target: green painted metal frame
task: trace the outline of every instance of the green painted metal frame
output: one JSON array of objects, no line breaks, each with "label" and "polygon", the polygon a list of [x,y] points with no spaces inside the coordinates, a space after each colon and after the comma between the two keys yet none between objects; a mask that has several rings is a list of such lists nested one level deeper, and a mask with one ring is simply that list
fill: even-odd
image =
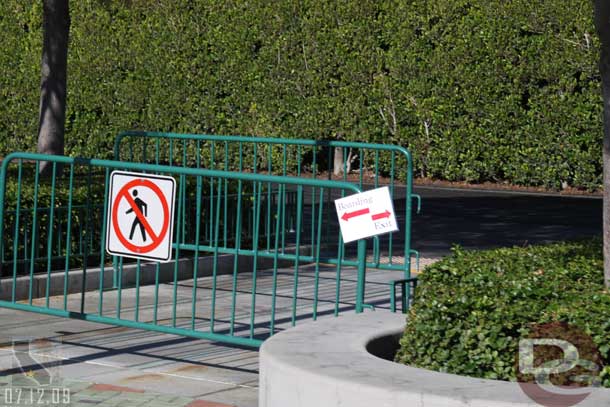
[{"label": "green painted metal frame", "polygon": [[[21,235],[20,212],[30,210],[33,218],[32,235],[37,233],[38,200],[40,163],[44,161],[52,163],[50,208],[46,226],[47,230],[46,275],[44,305],[34,302],[33,284],[35,256],[35,244],[31,246],[28,299],[20,302],[16,297],[17,261],[12,262],[12,286],[10,300],[0,300],[0,307],[40,313],[50,315],[187,336],[241,345],[258,347],[263,342],[255,330],[257,285],[257,258],[273,259],[273,275],[272,302],[266,335],[272,335],[276,329],[277,277],[280,259],[293,261],[294,275],[290,313],[292,326],[296,323],[300,262],[316,263],[316,281],[312,312],[313,318],[317,318],[319,265],[323,263],[336,263],[338,279],[344,265],[342,261],[343,244],[339,235],[339,258],[325,257],[320,254],[320,240],[323,233],[324,197],[332,191],[351,194],[361,192],[359,187],[348,182],[258,174],[107,160],[75,158],[27,153],[12,153],[3,160],[0,172],[0,235],[11,234],[14,260]],[[85,302],[86,274],[88,262],[84,263],[78,310],[70,309],[68,295],[69,268],[73,236],[69,226],[66,232],[64,249],[65,263],[61,306],[51,304],[52,241],[56,218],[56,188],[66,178],[60,175],[68,168],[67,186],[69,191],[67,206],[69,215],[83,202],[74,202],[72,191],[76,166],[87,167],[91,186],[91,173],[95,170],[104,174],[104,202],[108,198],[110,170],[116,169],[174,176],[178,181],[178,198],[173,247],[177,260],[181,249],[195,252],[193,278],[197,280],[200,256],[205,253],[212,257],[212,290],[210,326],[207,330],[198,329],[195,322],[200,305],[197,301],[197,284],[193,284],[191,299],[191,318],[187,327],[178,325],[176,312],[178,295],[177,291],[178,261],[174,261],[174,273],[171,323],[162,325],[156,316],[159,303],[159,262],[155,268],[154,309],[152,320],[143,321],[140,315],[140,292],[141,262],[136,261],[135,306],[132,317],[126,314],[122,301],[124,258],[111,265],[103,238],[97,253],[85,244],[85,255],[99,260],[100,278],[96,312],[87,311]],[[238,201],[233,245],[228,244],[228,239],[221,235],[221,218],[226,222],[229,195],[222,193],[228,190],[229,181],[237,183],[237,201],[241,200],[247,186],[253,186],[249,196],[253,202],[251,209],[254,213],[251,241],[248,248],[242,241],[241,208]],[[220,254],[234,254],[231,308],[229,329],[215,330],[215,323],[218,258]],[[24,208],[20,187],[17,193],[14,230],[6,230],[4,215],[12,210],[6,207],[5,190],[10,165],[16,165],[19,185],[25,167],[34,165],[35,179],[32,208]],[[238,264],[240,256],[253,256],[252,283],[248,336],[238,336],[235,327]],[[303,201],[307,187],[320,197],[312,211],[317,213],[314,246],[318,243],[309,255],[301,251],[303,228]],[[280,232],[284,225],[288,186],[296,189],[295,250],[291,253],[285,249],[286,234]],[[357,279],[355,297],[355,312],[362,312],[365,307],[366,240],[362,239],[357,242]],[[196,193],[196,222],[193,241],[189,241],[183,221],[187,207],[185,197],[189,192],[189,185],[194,186]],[[266,239],[260,239],[263,222],[268,223],[261,215],[263,204],[271,206],[275,211],[274,243],[272,247],[259,247]],[[204,187],[214,205],[209,213],[213,235],[213,241],[201,242],[202,198]],[[104,272],[113,272],[117,297],[113,314],[104,311]],[[101,222],[93,223],[92,203],[87,199],[87,227],[94,231],[99,228],[102,238],[106,233],[107,207],[103,204]],[[340,287],[337,283],[334,315],[339,313]],[[277,195],[275,202],[263,199],[269,193]],[[3,238],[0,242],[0,253],[4,253]]]},{"label": "green painted metal frame", "polygon": [[[139,162],[153,161],[158,164],[162,162],[172,166],[195,167],[208,166],[214,168],[219,165],[224,165],[224,169],[229,169],[230,163],[239,171],[246,169],[255,173],[262,171],[285,176],[288,172],[288,155],[292,152],[297,163],[296,176],[304,175],[302,163],[307,147],[312,155],[311,173],[314,179],[318,179],[319,163],[318,148],[327,148],[328,161],[333,160],[330,155],[333,148],[341,148],[344,158],[357,149],[359,157],[359,176],[357,184],[361,190],[365,186],[363,162],[365,153],[374,155],[374,176],[373,187],[380,187],[380,153],[390,154],[390,186],[390,192],[393,197],[395,185],[398,181],[396,173],[399,169],[397,165],[398,157],[402,157],[406,163],[404,185],[406,190],[405,199],[404,221],[400,225],[403,234],[404,264],[393,263],[394,247],[394,234],[387,235],[387,262],[381,257],[380,238],[374,238],[372,261],[367,261],[367,267],[388,270],[399,270],[404,272],[404,278],[411,278],[412,256],[416,258],[416,267],[419,268],[419,253],[411,248],[412,200],[417,200],[417,214],[421,208],[421,198],[413,192],[413,167],[411,152],[402,146],[332,140],[323,140],[293,139],[197,134],[186,134],[138,131],[124,131],[115,138],[114,159]],[[343,265],[357,266],[357,261],[343,257],[341,261]],[[281,168],[273,168],[274,153],[280,157]],[[343,181],[347,183],[347,160],[344,160]],[[231,151],[238,156],[237,163],[231,160]],[[247,160],[245,150],[248,145],[251,159]],[[266,155],[266,162],[260,160],[261,153]],[[218,144],[223,147],[220,155],[217,148]],[[297,151],[288,151],[289,146]],[[168,155],[161,153],[164,148]],[[332,176],[328,170],[328,179]],[[134,141],[140,143],[134,146]],[[206,163],[204,156],[208,158]]]},{"label": "green painted metal frame", "polygon": [[[70,247],[72,257],[77,256],[82,258],[85,254],[85,246],[91,248],[97,243],[85,240],[84,230],[87,226],[85,222],[75,225],[72,221],[72,217],[67,216],[68,213],[77,212],[76,218],[86,218],[87,212],[92,210],[99,211],[104,207],[101,205],[95,205],[91,206],[83,205],[70,205],[57,207],[53,208],[54,217],[62,219],[62,222],[54,221],[60,228],[65,227],[65,230],[60,230],[57,235],[64,235],[70,228],[71,234],[75,232],[80,237],[76,243],[77,250],[73,251]],[[18,230],[20,226],[32,225],[31,209],[25,209],[19,208],[19,216],[17,216],[16,211],[5,211],[5,214],[19,221],[19,223],[14,223],[11,229]],[[13,247],[9,248],[11,253],[13,262],[25,266],[29,265],[31,253],[26,252]],[[39,252],[35,254],[34,260],[39,262],[51,260],[52,261],[62,260],[65,257],[54,254],[49,256],[48,252],[43,254]],[[47,247],[53,247],[53,253],[61,252],[67,249],[63,246],[64,240],[56,237],[50,246],[47,241]],[[45,217],[49,217],[51,213],[51,207],[38,207],[36,212],[36,218]],[[30,239],[30,234],[26,228],[24,237],[27,243]],[[0,256],[0,259],[5,259],[6,251],[6,244]],[[18,186],[18,196],[22,196],[20,188]],[[18,242],[13,238],[14,245]],[[21,185],[21,179],[17,183]]]}]

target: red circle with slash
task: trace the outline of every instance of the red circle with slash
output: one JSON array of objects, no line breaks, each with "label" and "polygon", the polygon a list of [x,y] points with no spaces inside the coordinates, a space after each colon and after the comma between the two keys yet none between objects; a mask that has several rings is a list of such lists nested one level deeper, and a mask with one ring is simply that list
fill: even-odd
[{"label": "red circle with slash", "polygon": [[[169,225],[169,206],[160,188],[154,183],[149,180],[143,179],[136,179],[129,182],[122,187],[116,197],[112,209],[112,224],[115,230],[117,236],[121,243],[129,250],[135,253],[147,253],[158,247],[162,242],[168,231]],[[159,234],[154,233],[153,229],[139,209],[130,195],[129,190],[135,187],[146,187],[152,190],[158,197],[163,209],[163,223]],[[138,246],[131,243],[123,234],[119,226],[118,219],[118,208],[119,204],[124,197],[153,241],[149,244],[144,246]]]}]

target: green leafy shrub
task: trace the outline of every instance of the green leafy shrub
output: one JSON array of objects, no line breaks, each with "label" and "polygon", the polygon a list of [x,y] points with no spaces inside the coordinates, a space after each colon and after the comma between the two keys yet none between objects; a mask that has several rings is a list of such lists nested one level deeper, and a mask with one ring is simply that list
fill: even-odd
[{"label": "green leafy shrub", "polygon": [[[605,366],[610,363],[610,294],[603,286],[603,260],[600,240],[515,248],[507,248],[485,251],[465,251],[456,247],[451,256],[429,267],[422,273],[414,305],[411,310],[396,361],[414,366],[462,375],[515,381],[516,375],[515,358],[518,352],[518,340],[528,334],[534,323],[564,322],[579,329],[590,336],[598,347]],[[610,370],[607,366],[602,376],[604,386],[610,387]]]},{"label": "green leafy shrub", "polygon": [[[593,27],[590,0],[509,1],[495,0],[415,0],[279,1],[221,2],[209,0],[106,0],[72,1],[68,80],[68,108],[66,122],[67,154],[111,158],[113,137],[120,131],[129,129],[218,134],[239,134],[324,140],[342,135],[347,140],[398,144],[412,149],[418,175],[450,180],[495,181],[560,188],[563,184],[593,190],[601,185],[602,104],[597,63],[599,45]],[[42,9],[39,0],[7,0],[0,3],[0,26],[4,45],[0,51],[0,97],[0,157],[13,150],[35,150],[40,69]]]},{"label": "green leafy shrub", "polygon": [[69,183],[69,171],[58,172],[54,184],[51,177],[35,180],[35,166],[25,164],[20,179],[16,167],[9,166],[8,175],[5,186],[2,255],[0,259],[0,267],[19,274],[29,273],[30,269],[29,259],[35,258],[33,271],[46,271],[49,266],[54,270],[64,268],[69,247],[69,267],[82,266],[85,256],[89,255],[89,264],[99,264],[99,259],[89,254],[100,252],[101,230],[104,201],[104,174],[88,174],[85,168],[79,168],[75,171],[72,184]]}]

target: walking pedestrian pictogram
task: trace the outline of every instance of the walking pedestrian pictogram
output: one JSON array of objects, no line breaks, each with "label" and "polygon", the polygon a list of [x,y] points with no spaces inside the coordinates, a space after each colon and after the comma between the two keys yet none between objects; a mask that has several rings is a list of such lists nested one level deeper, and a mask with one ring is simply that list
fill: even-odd
[{"label": "walking pedestrian pictogram", "polygon": [[175,194],[175,180],[171,177],[115,171],[111,174],[108,207],[108,218],[106,244],[106,249],[109,254],[128,257],[161,261],[165,262],[171,260],[171,251],[173,224],[173,214]]},{"label": "walking pedestrian pictogram", "polygon": [[[130,232],[129,239],[132,240],[136,228],[139,224],[142,237],[143,241],[146,241],[146,233],[144,225],[139,216],[136,215],[132,224],[131,230]],[[138,193],[137,189],[134,189],[132,193],[134,197],[134,203],[138,210],[146,217],[147,215],[147,204],[139,198],[137,197]],[[125,212],[127,214],[134,212],[134,208],[132,207]]]}]

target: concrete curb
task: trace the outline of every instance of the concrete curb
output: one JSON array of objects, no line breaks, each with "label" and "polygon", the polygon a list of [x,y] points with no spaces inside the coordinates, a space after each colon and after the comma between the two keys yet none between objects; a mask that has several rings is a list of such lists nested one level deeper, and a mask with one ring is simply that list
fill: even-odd
[{"label": "concrete curb", "polygon": [[[360,314],[351,314],[300,325],[273,336],[263,344],[260,353],[259,407],[312,406],[322,407],[339,406],[361,407],[380,406],[389,406],[445,407],[450,406],[491,407],[541,406],[525,395],[517,383],[480,379],[442,373],[410,367],[379,358],[367,351],[367,346],[381,342],[380,338],[400,335],[404,328],[404,315],[377,311]],[[610,391],[606,389],[588,389],[592,393],[577,406],[595,406],[610,405]]]},{"label": "concrete curb", "polygon": [[[85,274],[82,269],[72,269],[67,272],[67,290],[68,294],[81,292],[84,284],[86,291],[100,290],[100,280],[103,274],[103,289],[112,289],[114,272],[112,265],[105,267],[103,271],[99,268],[89,268]],[[160,264],[159,275],[159,283],[173,282],[176,263],[178,263],[177,272],[177,281],[193,279],[194,259],[190,258],[183,258],[178,260]],[[52,272],[50,276],[50,296],[63,295],[66,272]],[[140,286],[155,284],[156,274],[156,263],[141,263]],[[47,274],[35,274],[32,280],[32,298],[46,297]],[[21,276],[16,279],[15,296],[16,301],[29,299],[30,276]],[[218,255],[217,275],[233,273],[234,255],[230,254]],[[123,265],[122,282],[122,288],[136,285],[136,263]],[[212,276],[213,255],[199,258],[198,277]],[[11,301],[12,297],[13,278],[7,277],[0,280],[0,300]],[[254,263],[253,257],[240,255],[238,262],[238,272],[251,271]],[[258,257],[258,270],[273,267],[273,259]],[[284,267],[294,263],[288,260],[278,260],[278,267]]]}]

